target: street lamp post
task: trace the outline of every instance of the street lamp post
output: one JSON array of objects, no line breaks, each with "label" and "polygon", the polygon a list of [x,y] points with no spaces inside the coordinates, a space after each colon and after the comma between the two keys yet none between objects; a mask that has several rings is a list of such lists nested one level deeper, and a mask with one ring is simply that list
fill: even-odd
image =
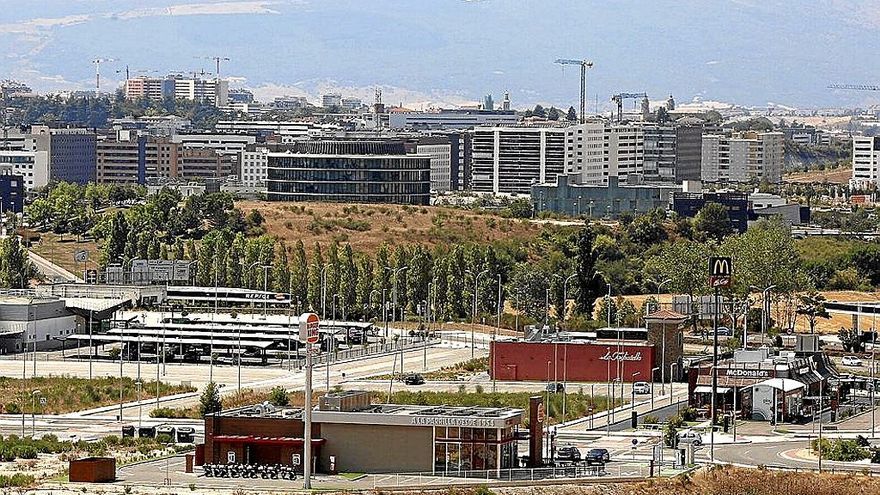
[{"label": "street lamp post", "polygon": [[672,282],[672,279],[668,278],[660,282],[653,279],[647,280],[653,283],[656,287],[657,291],[656,294],[657,306],[657,310],[660,310],[660,296],[662,287],[667,284]]},{"label": "street lamp post", "polygon": [[41,395],[41,391],[38,389],[32,391],[31,395],[32,401],[32,432],[31,439],[35,438],[35,408],[36,398]]},{"label": "street lamp post", "polygon": [[142,420],[142,411],[141,392],[143,384],[142,379],[137,379],[135,382],[137,389],[138,411],[138,426],[140,430]]},{"label": "street lamp post", "polygon": [[632,373],[631,378],[632,376],[631,385],[631,411],[634,411],[635,399],[635,386],[634,388],[635,379],[638,375],[639,377],[641,372],[637,371]]},{"label": "street lamp post", "polygon": [[[651,383],[650,392],[651,390],[651,409],[653,412],[654,408],[654,385],[655,384]],[[659,367],[655,367],[651,369],[652,381],[652,383],[655,376],[656,376],[656,372],[661,370],[663,368]]]},{"label": "street lamp post", "polygon": [[770,307],[769,298],[770,291],[776,288],[776,284],[770,285],[762,289],[762,288],[755,286],[750,286],[750,289],[753,289],[762,292],[762,310],[761,333],[761,344],[763,344],[765,336],[767,332],[769,324]]},{"label": "street lamp post", "polygon": [[474,281],[474,287],[473,306],[471,330],[471,348],[472,360],[475,356],[475,329],[477,310],[477,302],[478,296],[479,280],[484,274],[488,274],[488,270],[484,269],[475,275],[472,271],[466,270],[465,272],[473,277]]}]

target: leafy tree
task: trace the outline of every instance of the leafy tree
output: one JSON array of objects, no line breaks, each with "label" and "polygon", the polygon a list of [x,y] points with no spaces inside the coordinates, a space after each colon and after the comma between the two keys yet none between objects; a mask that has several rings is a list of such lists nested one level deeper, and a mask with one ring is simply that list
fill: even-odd
[{"label": "leafy tree", "polygon": [[571,122],[575,122],[578,121],[578,117],[577,112],[574,108],[573,106],[570,106],[568,110],[566,115],[566,119]]},{"label": "leafy tree", "polygon": [[318,312],[322,309],[322,271],[324,268],[324,261],[320,245],[316,242],[312,258],[308,273],[309,279],[308,288],[308,301],[309,305],[313,311]]},{"label": "leafy tree", "polygon": [[219,389],[214,382],[209,382],[206,386],[200,398],[199,411],[200,416],[203,418],[207,415],[220,412],[222,411],[222,404],[219,393]]},{"label": "leafy tree", "polygon": [[670,119],[669,113],[665,107],[662,106],[657,109],[656,114],[656,118],[655,116],[657,122],[663,124],[667,123]]},{"label": "leafy tree", "polygon": [[275,257],[272,266],[272,286],[274,291],[278,293],[289,293],[291,282],[291,274],[288,256],[287,247],[283,242],[278,242],[275,248]]},{"label": "leafy tree", "polygon": [[291,267],[291,277],[293,281],[293,299],[296,304],[301,305],[307,301],[310,278],[309,277],[309,269],[302,239],[298,239],[296,245],[294,252],[293,261]]},{"label": "leafy tree", "polygon": [[[545,313],[545,303],[548,274],[539,267],[526,263],[515,266],[511,279],[513,298],[513,305],[516,310],[524,313],[535,320],[543,320]],[[451,290],[450,297],[455,297]]]},{"label": "leafy tree", "polygon": [[10,236],[0,240],[0,287],[15,289],[27,288],[29,285],[29,280],[36,275],[36,271],[29,259],[27,249],[19,238]]},{"label": "leafy tree", "polygon": [[863,244],[854,249],[850,256],[853,267],[861,274],[869,279],[871,284],[875,286],[880,285],[880,245],[873,243],[868,244]]},{"label": "leafy tree", "polygon": [[272,388],[269,394],[268,402],[274,406],[279,407],[284,407],[290,404],[289,396],[284,388],[280,386],[277,386]]},{"label": "leafy tree", "polygon": [[695,217],[694,222],[694,229],[701,239],[710,239],[720,242],[725,237],[733,233],[733,228],[727,211],[725,207],[719,203],[710,202],[701,208]]},{"label": "leafy tree", "polygon": [[547,116],[547,112],[543,106],[539,104],[534,107],[532,114],[533,115],[537,117],[546,118]]},{"label": "leafy tree", "polygon": [[588,225],[577,234],[577,251],[575,268],[576,272],[576,284],[577,290],[575,296],[576,309],[580,314],[592,315],[594,302],[602,293],[603,280],[596,270],[597,256],[593,247],[596,237],[595,233]]},{"label": "leafy tree", "polygon": [[863,343],[862,343],[858,332],[853,328],[847,328],[841,327],[838,333],[838,337],[845,352],[863,352],[864,348]]},{"label": "leafy tree", "polygon": [[340,261],[341,276],[340,281],[340,293],[343,310],[343,314],[349,314],[350,310],[356,307],[358,280],[360,275],[355,262],[353,250],[348,243],[343,250],[342,257]]},{"label": "leafy tree", "polygon": [[663,226],[663,222],[665,219],[665,212],[659,208],[647,214],[640,215],[631,223],[626,228],[627,235],[633,242],[644,246],[648,246],[660,243],[667,238],[666,231]]},{"label": "leafy tree", "polygon": [[812,291],[799,297],[799,302],[796,311],[798,315],[804,315],[808,322],[811,335],[815,330],[815,325],[819,318],[830,319],[831,317],[825,306],[826,297],[816,291]]}]

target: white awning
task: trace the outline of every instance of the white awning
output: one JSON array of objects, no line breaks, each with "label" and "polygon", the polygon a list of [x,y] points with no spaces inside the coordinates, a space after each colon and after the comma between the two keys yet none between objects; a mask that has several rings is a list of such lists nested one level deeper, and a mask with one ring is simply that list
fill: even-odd
[{"label": "white awning", "polygon": [[[698,386],[694,389],[694,393],[712,393],[712,386]],[[719,394],[725,394],[731,391],[733,388],[725,387],[718,387],[715,391]]]},{"label": "white awning", "polygon": [[759,383],[758,385],[763,385],[771,387],[784,392],[788,392],[805,388],[805,385],[801,382],[786,378],[772,378]]}]

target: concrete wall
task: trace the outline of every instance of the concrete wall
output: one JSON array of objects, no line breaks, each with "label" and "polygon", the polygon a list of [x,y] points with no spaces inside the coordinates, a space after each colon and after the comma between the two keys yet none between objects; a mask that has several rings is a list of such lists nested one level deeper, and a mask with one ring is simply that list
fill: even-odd
[{"label": "concrete wall", "polygon": [[[652,346],[623,344],[619,354],[616,344],[600,343],[563,343],[507,342],[497,341],[490,344],[490,360],[492,373],[497,379],[519,381],[587,381],[604,382],[609,378],[614,379],[620,371],[617,365],[617,360],[623,360],[624,364],[620,378],[626,382],[648,380],[658,354]],[[635,381],[632,376],[633,372],[640,372]]]},{"label": "concrete wall", "polygon": [[324,471],[328,470],[330,454],[336,456],[336,472],[430,472],[433,468],[433,427],[427,427],[341,424],[321,423],[321,433],[326,442],[320,454],[318,470]]}]

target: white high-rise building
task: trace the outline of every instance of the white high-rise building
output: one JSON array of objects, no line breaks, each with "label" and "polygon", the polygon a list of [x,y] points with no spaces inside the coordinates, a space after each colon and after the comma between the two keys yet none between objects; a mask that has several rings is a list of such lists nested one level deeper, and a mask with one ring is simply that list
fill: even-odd
[{"label": "white high-rise building", "polygon": [[472,190],[476,192],[488,192],[496,194],[530,194],[532,184],[546,182],[565,172],[565,139],[566,129],[561,127],[479,127],[474,130],[472,145]]},{"label": "white high-rise building", "polygon": [[565,173],[569,175],[575,174],[580,176],[580,183],[584,184],[599,185],[607,184],[608,170],[606,135],[606,124],[600,121],[569,126],[565,130]]},{"label": "white high-rise building", "polygon": [[780,132],[766,132],[746,131],[729,136],[713,135],[703,135],[702,144],[701,180],[705,182],[748,182],[754,179],[776,183],[781,182],[784,156],[784,135]]},{"label": "white high-rise building", "polygon": [[853,168],[852,177],[850,181],[851,186],[857,188],[866,188],[872,185],[880,185],[880,141],[877,137],[865,136],[854,136],[852,142],[853,146],[852,159]]},{"label": "white high-rise building", "polygon": [[246,186],[255,187],[265,187],[267,174],[268,160],[268,149],[264,147],[248,147],[248,149],[244,150],[239,153],[239,161],[240,174],[239,181]]},{"label": "white high-rise building", "polygon": [[426,155],[431,157],[431,171],[430,176],[432,192],[443,193],[451,190],[451,180],[452,146],[449,139],[441,138],[432,140],[426,137],[424,144],[420,142],[417,146],[417,155]]}]

